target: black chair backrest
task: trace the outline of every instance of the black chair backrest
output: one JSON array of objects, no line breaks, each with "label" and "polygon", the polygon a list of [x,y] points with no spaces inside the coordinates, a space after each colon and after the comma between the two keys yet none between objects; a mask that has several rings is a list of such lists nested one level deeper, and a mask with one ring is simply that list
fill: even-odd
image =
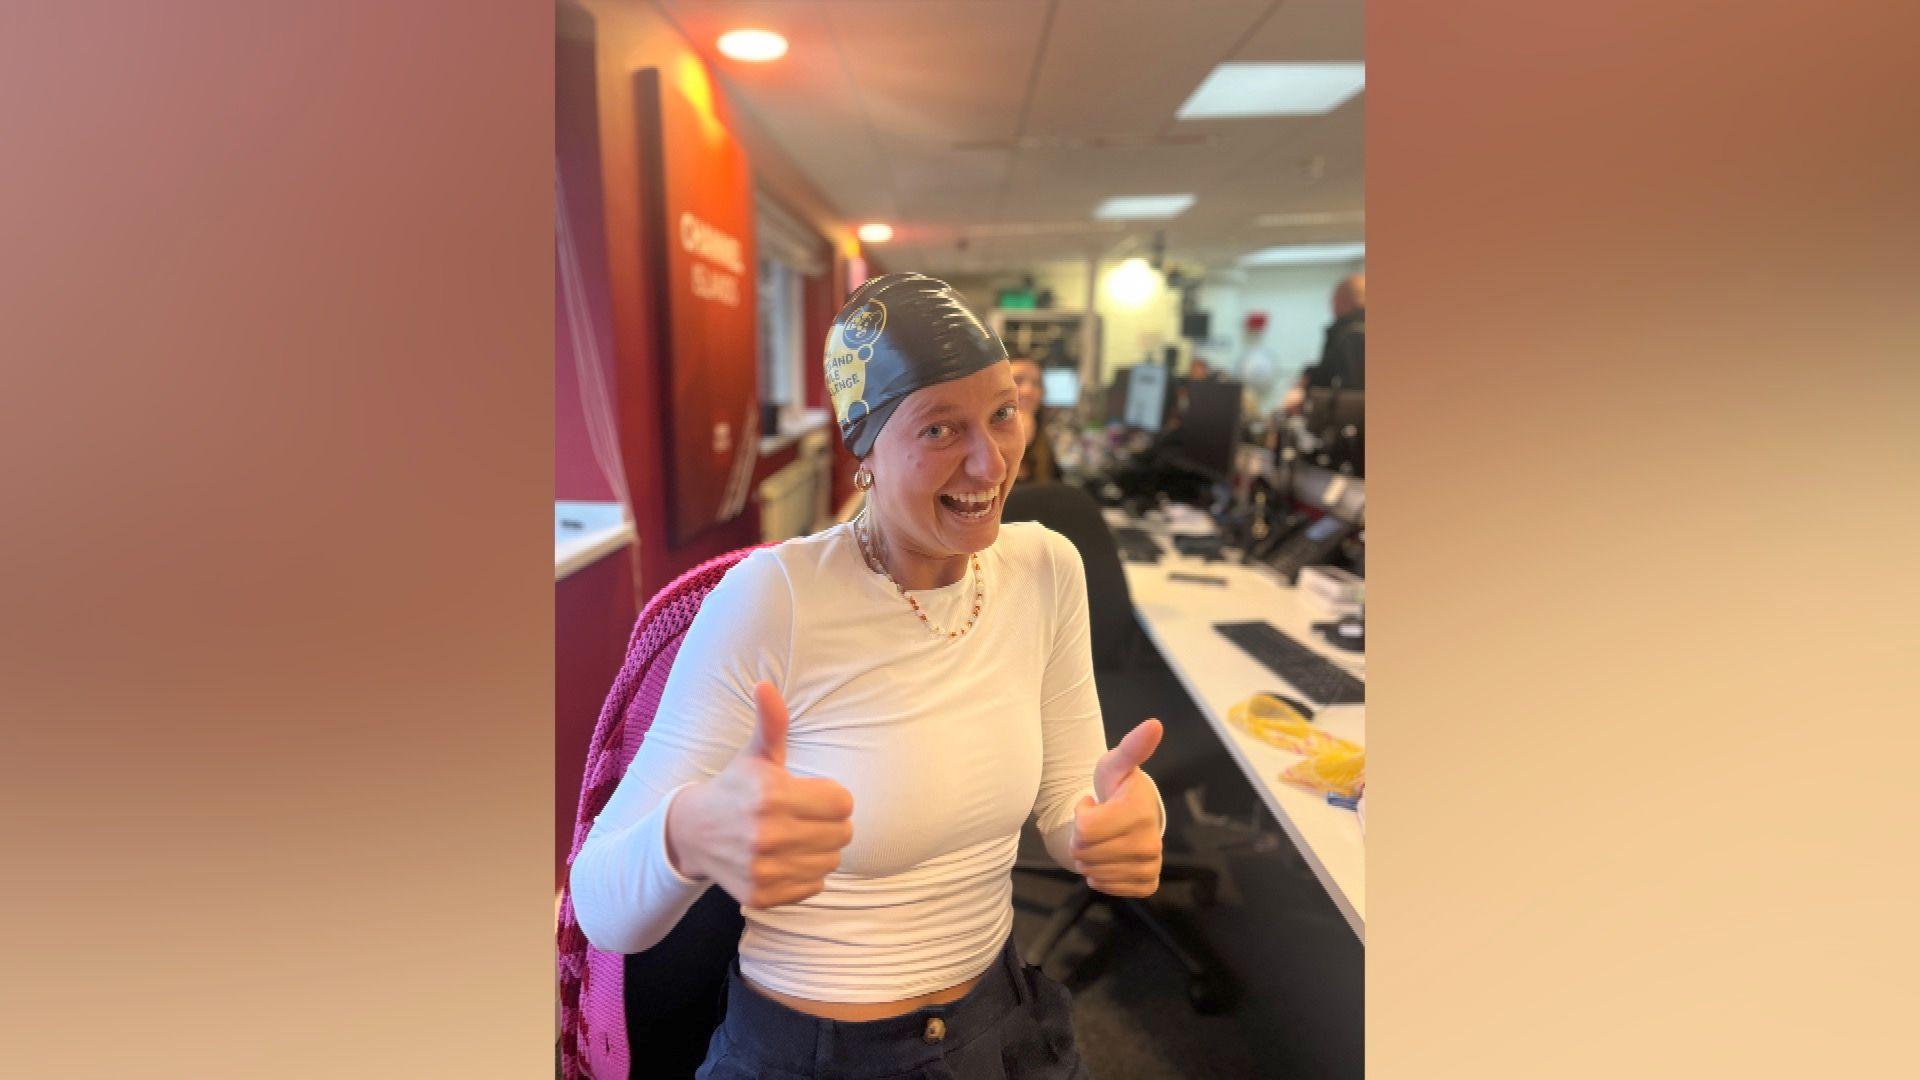
[{"label": "black chair backrest", "polygon": [[724,1018],[724,992],[744,926],[739,904],[718,886],[709,887],[662,941],[645,951],[625,956],[623,990],[632,1075],[671,1080],[692,1080],[705,1058],[713,1034]]},{"label": "black chair backrest", "polygon": [[1093,658],[1096,669],[1122,665],[1139,631],[1119,554],[1099,503],[1083,489],[1064,483],[1017,484],[1008,496],[1003,521],[1035,521],[1067,538],[1078,549],[1085,567]]}]

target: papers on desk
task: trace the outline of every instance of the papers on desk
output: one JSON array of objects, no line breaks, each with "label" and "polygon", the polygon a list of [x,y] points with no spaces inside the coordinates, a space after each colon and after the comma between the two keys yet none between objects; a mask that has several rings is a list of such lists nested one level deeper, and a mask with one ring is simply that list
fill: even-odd
[{"label": "papers on desk", "polygon": [[1356,612],[1364,604],[1364,581],[1351,573],[1333,566],[1318,565],[1301,568],[1296,586],[1323,609],[1342,614]]},{"label": "papers on desk", "polygon": [[1212,534],[1217,532],[1217,527],[1208,512],[1189,505],[1176,503],[1164,507],[1167,526],[1170,532],[1181,533],[1201,533]]}]

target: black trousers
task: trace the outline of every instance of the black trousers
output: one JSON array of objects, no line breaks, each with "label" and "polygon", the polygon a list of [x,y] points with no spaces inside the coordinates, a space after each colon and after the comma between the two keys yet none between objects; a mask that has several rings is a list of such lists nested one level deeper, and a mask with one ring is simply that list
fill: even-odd
[{"label": "black trousers", "polygon": [[822,1019],[794,1010],[759,993],[744,981],[736,960],[728,982],[725,1019],[715,1032],[696,1080],[1020,1080],[1090,1080],[1073,1042],[1070,993],[1062,986],[1021,960],[1010,939],[978,984],[959,1000],[886,1019],[856,1022]]}]

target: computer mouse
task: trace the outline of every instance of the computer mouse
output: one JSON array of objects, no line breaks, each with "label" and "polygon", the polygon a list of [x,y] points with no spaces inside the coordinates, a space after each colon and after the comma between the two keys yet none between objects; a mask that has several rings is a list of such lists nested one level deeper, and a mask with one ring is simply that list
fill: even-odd
[{"label": "computer mouse", "polygon": [[1303,718],[1310,722],[1314,719],[1317,710],[1305,702],[1291,695],[1277,691],[1267,691],[1268,695],[1285,703]]},{"label": "computer mouse", "polygon": [[1326,642],[1336,648],[1351,652],[1362,652],[1365,647],[1364,620],[1356,617],[1346,617],[1337,621],[1314,624],[1314,628]]}]

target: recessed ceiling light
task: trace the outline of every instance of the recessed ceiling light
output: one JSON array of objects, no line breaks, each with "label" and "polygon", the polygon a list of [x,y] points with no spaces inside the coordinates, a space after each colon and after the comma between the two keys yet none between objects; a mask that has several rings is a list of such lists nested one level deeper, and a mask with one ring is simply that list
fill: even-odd
[{"label": "recessed ceiling light", "polygon": [[1216,67],[1177,111],[1179,119],[1222,118],[1324,114],[1331,111],[1361,92],[1365,82],[1364,63],[1225,63]]},{"label": "recessed ceiling light", "polygon": [[756,29],[740,29],[723,33],[718,40],[718,48],[723,55],[733,59],[748,62],[766,62],[784,57],[788,50],[788,43],[784,37],[771,31]]},{"label": "recessed ceiling light", "polygon": [[1195,201],[1195,196],[1191,194],[1132,196],[1113,197],[1106,200],[1094,211],[1094,218],[1102,220],[1128,220],[1167,219],[1175,217],[1187,210]]},{"label": "recessed ceiling light", "polygon": [[894,234],[892,227],[883,223],[868,223],[860,226],[857,230],[857,236],[864,243],[878,244],[890,241]]},{"label": "recessed ceiling light", "polygon": [[1241,266],[1272,266],[1318,264],[1350,261],[1365,258],[1365,243],[1345,243],[1340,244],[1296,245],[1271,247],[1243,257],[1240,261]]},{"label": "recessed ceiling light", "polygon": [[1065,222],[1026,222],[975,224],[963,226],[961,230],[966,236],[979,239],[1008,238],[1034,238],[1054,236],[1083,236],[1106,235],[1125,231],[1126,227],[1122,222],[1069,221]]},{"label": "recessed ceiling light", "polygon": [[1260,227],[1300,227],[1318,225],[1351,224],[1364,222],[1364,211],[1327,211],[1323,212],[1300,212],[1263,214],[1254,218],[1254,225]]}]

